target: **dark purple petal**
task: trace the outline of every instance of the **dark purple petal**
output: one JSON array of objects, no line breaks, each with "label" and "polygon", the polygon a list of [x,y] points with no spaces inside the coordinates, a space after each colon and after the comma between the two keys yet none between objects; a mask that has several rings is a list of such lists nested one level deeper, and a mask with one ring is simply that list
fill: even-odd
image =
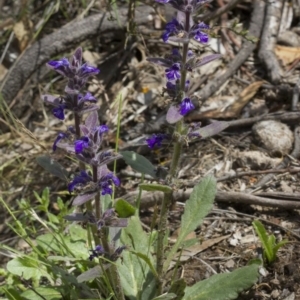
[{"label": "dark purple petal", "polygon": [[93,103],[97,102],[96,98],[90,93],[88,91],[84,97],[83,98],[81,94],[79,98],[78,96],[78,103],[80,104],[86,102],[93,102]]},{"label": "dark purple petal", "polygon": [[69,67],[69,60],[67,58],[63,58],[60,60],[56,61],[52,60],[54,61],[50,61],[46,64],[50,67],[56,70],[56,69],[64,67]]},{"label": "dark purple petal", "polygon": [[56,151],[58,142],[62,139],[66,138],[67,136],[67,134],[63,133],[59,133],[54,142],[52,147],[53,151]]},{"label": "dark purple petal", "polygon": [[85,184],[93,180],[91,176],[87,174],[87,172],[83,170],[84,171],[81,171],[79,175],[75,176],[73,180],[68,184],[68,188],[69,192],[75,191],[74,190],[74,188],[79,184]]},{"label": "dark purple petal", "polygon": [[155,0],[156,2],[164,4],[166,4],[171,0]]},{"label": "dark purple petal", "polygon": [[202,22],[198,24],[197,24],[192,28],[198,30],[205,29],[209,29],[210,28],[209,25],[208,25],[203,22]]},{"label": "dark purple petal", "polygon": [[75,141],[74,143],[75,147],[75,152],[76,154],[84,152],[82,151],[89,146],[89,138],[85,136],[81,138],[80,139]]},{"label": "dark purple petal", "polygon": [[199,30],[199,32],[198,30],[194,36],[194,39],[199,42],[202,43],[207,43],[209,39],[208,34],[205,33]]},{"label": "dark purple petal", "polygon": [[91,261],[95,258],[101,256],[105,254],[105,250],[104,249],[101,245],[98,245],[94,248],[96,249],[89,250],[91,253],[90,257],[89,255],[89,260]]},{"label": "dark purple petal", "polygon": [[79,73],[80,75],[78,76],[83,77],[90,76],[98,74],[101,71],[97,68],[92,66],[90,66],[86,63],[82,65]]},{"label": "dark purple petal", "polygon": [[99,126],[98,126],[94,129],[96,133],[96,130],[100,136],[104,133],[109,131],[109,129],[107,125],[101,125]]},{"label": "dark purple petal", "polygon": [[174,63],[171,68],[165,70],[165,73],[168,80],[175,80],[180,79],[181,74],[180,73],[180,63]]},{"label": "dark purple petal", "polygon": [[112,189],[111,187],[112,185],[113,184],[117,186],[121,185],[120,184],[120,180],[111,172],[105,176],[100,179],[100,183],[99,183],[101,187],[102,192],[101,193],[102,195],[106,195],[107,194],[112,195],[113,190]]},{"label": "dark purple petal", "polygon": [[65,118],[64,112],[65,106],[65,104],[63,104],[59,105],[59,106],[52,109],[52,112],[55,117],[61,120],[64,120]]},{"label": "dark purple petal", "polygon": [[185,115],[195,108],[195,107],[192,102],[190,98],[184,98],[181,103],[180,106],[180,114],[184,116]]},{"label": "dark purple petal", "polygon": [[151,137],[151,138],[146,139],[146,141],[148,145],[149,148],[152,149],[156,146],[160,147],[163,140],[167,138],[167,135],[165,134],[153,134]]}]

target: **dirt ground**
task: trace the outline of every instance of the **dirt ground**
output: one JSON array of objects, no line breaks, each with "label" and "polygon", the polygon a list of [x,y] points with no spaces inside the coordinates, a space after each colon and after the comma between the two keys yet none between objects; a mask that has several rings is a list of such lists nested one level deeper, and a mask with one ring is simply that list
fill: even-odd
[{"label": "dirt ground", "polygon": [[[211,24],[214,35],[208,47],[190,46],[200,55],[220,52],[223,57],[193,72],[191,83],[197,109],[185,118],[188,123],[201,122],[203,127],[217,120],[228,122],[228,127],[215,137],[195,140],[185,147],[180,169],[178,190],[187,191],[205,175],[213,173],[218,181],[218,191],[214,209],[191,237],[198,237],[202,244],[187,249],[182,258],[181,274],[189,285],[215,274],[230,271],[247,264],[249,260],[262,255],[261,245],[250,223],[258,218],[278,240],[288,239],[289,243],[279,250],[277,260],[260,271],[260,280],[252,289],[240,295],[239,299],[300,299],[300,239],[299,224],[300,194],[300,144],[299,79],[300,39],[299,35],[300,5],[297,1],[287,1],[213,0],[201,17]],[[122,94],[122,117],[119,143],[121,150],[133,150],[144,155],[157,166],[168,167],[170,161],[169,146],[151,152],[145,145],[145,139],[149,134],[166,130],[165,114],[168,103],[161,95],[164,84],[164,69],[146,61],[146,57],[160,57],[166,55],[174,45],[166,44],[160,40],[165,18],[169,21],[174,12],[150,1],[143,1],[136,10],[136,24],[128,18],[128,2],[119,0],[116,6],[105,1],[87,1],[85,5],[78,1],[5,1],[0,1],[0,90],[5,101],[0,102],[0,195],[14,209],[17,199],[26,198],[33,199],[32,191],[40,192],[49,185],[53,199],[61,194],[67,202],[65,183],[44,173],[36,164],[35,157],[50,151],[53,141],[59,132],[72,123],[72,116],[68,115],[64,124],[51,116],[49,108],[42,103],[40,95],[46,92],[62,93],[65,83],[61,76],[55,75],[44,67],[49,58],[68,57],[78,45],[84,48],[84,59],[99,67],[101,74],[90,81],[87,89],[99,100],[101,122],[107,124],[111,130],[105,145],[115,146],[118,102]],[[118,175],[122,183],[116,197],[125,197],[137,188],[141,177],[121,160],[118,165]],[[184,199],[178,198],[169,217],[171,241],[176,239],[181,214],[184,208]],[[1,207],[1,243],[17,246],[18,242],[6,224],[11,220]],[[148,203],[145,196],[141,214],[145,229],[150,224],[156,207]],[[105,11],[106,29],[97,31],[92,17]],[[35,57],[32,50],[37,44],[41,47],[35,67],[31,59]],[[51,156],[63,163],[65,154],[59,151]],[[78,27],[78,34],[72,37],[72,29],[86,20],[90,21]],[[113,25],[117,11],[122,26]],[[70,37],[60,33],[70,27]],[[51,42],[57,41],[57,50],[51,49]],[[72,38],[73,43],[61,42]],[[2,257],[2,266],[8,260]],[[143,12],[152,18],[142,17]]]}]

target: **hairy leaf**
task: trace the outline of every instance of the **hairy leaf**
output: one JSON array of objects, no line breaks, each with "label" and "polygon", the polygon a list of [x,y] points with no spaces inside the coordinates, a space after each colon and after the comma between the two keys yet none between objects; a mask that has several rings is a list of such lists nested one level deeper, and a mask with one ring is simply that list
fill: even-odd
[{"label": "hairy leaf", "polygon": [[143,156],[138,154],[138,153],[131,151],[123,151],[121,152],[120,152],[123,157],[123,158],[128,165],[129,165],[135,170],[141,173],[151,175],[149,176],[156,177],[155,170],[155,168],[149,160]]},{"label": "hairy leaf", "polygon": [[42,287],[38,287],[33,290],[29,289],[22,293],[22,299],[31,300],[31,299],[40,300],[57,300],[61,299],[62,296],[60,291],[58,291],[63,289],[61,288],[50,288]]},{"label": "hairy leaf", "polygon": [[148,191],[160,191],[165,193],[169,193],[172,192],[172,188],[168,186],[164,185],[156,184],[145,184],[143,183],[138,186],[143,190]]},{"label": "hairy leaf", "polygon": [[125,200],[123,199],[119,199],[115,204],[115,210],[120,218],[128,218],[134,215],[136,209],[129,203]]},{"label": "hairy leaf", "polygon": [[45,155],[44,156],[40,156],[36,158],[37,163],[47,171],[53,175],[65,181],[66,181],[68,177],[68,173],[64,168],[64,167],[49,156]]},{"label": "hairy leaf", "polygon": [[215,121],[213,123],[201,128],[193,133],[199,133],[202,138],[210,137],[219,133],[225,129],[229,126],[229,123],[225,121]]},{"label": "hairy leaf", "polygon": [[204,218],[212,209],[215,196],[216,192],[216,181],[214,177],[210,175],[206,177],[198,184],[194,188],[189,198],[186,202],[184,213],[181,219],[181,223],[180,232],[176,242],[167,256],[167,258],[164,264],[164,272],[168,269],[171,261],[177,251],[182,244],[187,235],[198,227],[202,222]]},{"label": "hairy leaf", "polygon": [[192,286],[185,289],[185,295],[182,300],[206,300],[210,299],[217,300],[224,300],[237,299],[240,292],[244,290],[249,289],[258,279],[259,275],[258,271],[260,264],[251,264],[253,265],[246,266],[236,270],[230,273],[218,274],[211,277],[205,280],[199,282]]}]

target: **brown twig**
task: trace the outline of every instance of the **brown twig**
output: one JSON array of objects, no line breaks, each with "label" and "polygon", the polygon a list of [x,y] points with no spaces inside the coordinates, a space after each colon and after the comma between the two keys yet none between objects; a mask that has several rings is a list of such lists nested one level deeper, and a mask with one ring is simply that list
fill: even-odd
[{"label": "brown twig", "polygon": [[[234,203],[242,204],[247,205],[257,205],[269,207],[274,207],[280,209],[300,209],[300,201],[290,201],[290,200],[261,197],[240,192],[230,192],[218,191],[216,195],[215,201],[219,202]],[[163,192],[153,192],[155,193],[147,192],[143,192],[141,204],[141,209],[146,209],[153,206],[161,203],[163,198]],[[192,192],[192,188],[184,190],[179,190],[174,193],[173,196],[174,201],[183,202],[187,200]],[[133,205],[137,195],[137,192],[133,192],[121,197],[129,202]]]},{"label": "brown twig", "polygon": [[267,1],[266,16],[263,30],[260,43],[259,56],[265,65],[270,79],[275,84],[279,82],[281,77],[281,69],[278,61],[273,51],[277,41],[277,36],[280,24],[281,15],[283,4],[283,0],[279,0],[275,1]]}]

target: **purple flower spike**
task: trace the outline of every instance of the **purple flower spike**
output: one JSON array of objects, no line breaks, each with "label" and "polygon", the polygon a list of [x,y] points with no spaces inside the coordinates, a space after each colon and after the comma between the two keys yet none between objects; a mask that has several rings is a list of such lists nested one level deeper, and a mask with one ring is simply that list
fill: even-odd
[{"label": "purple flower spike", "polygon": [[80,139],[75,141],[75,153],[78,154],[82,153],[84,149],[88,147],[89,145],[89,138],[84,136],[85,137],[80,138]]},{"label": "purple flower spike", "polygon": [[175,80],[180,79],[181,74],[180,73],[180,63],[174,63],[171,68],[165,70],[166,76],[168,80]]},{"label": "purple flower spike", "polygon": [[185,115],[195,108],[195,107],[192,102],[190,98],[184,98],[181,103],[180,106],[180,114],[184,116]]},{"label": "purple flower spike", "polygon": [[72,192],[76,186],[76,185],[81,184],[85,184],[91,181],[92,181],[92,177],[89,175],[88,175],[86,171],[81,171],[79,175],[75,176],[73,180],[68,184],[68,188],[69,192]]},{"label": "purple flower spike", "polygon": [[53,151],[56,151],[58,142],[62,139],[66,138],[67,136],[67,134],[63,133],[59,133],[57,137],[54,142],[52,147]]},{"label": "purple flower spike", "polygon": [[167,138],[166,134],[153,134],[151,138],[146,139],[146,141],[148,145],[149,148],[152,149],[157,145],[159,147],[160,147],[163,140]]},{"label": "purple flower spike", "polygon": [[59,106],[52,109],[52,112],[55,117],[61,120],[64,120],[65,118],[64,112],[65,106],[65,104],[63,104],[59,105]]}]

